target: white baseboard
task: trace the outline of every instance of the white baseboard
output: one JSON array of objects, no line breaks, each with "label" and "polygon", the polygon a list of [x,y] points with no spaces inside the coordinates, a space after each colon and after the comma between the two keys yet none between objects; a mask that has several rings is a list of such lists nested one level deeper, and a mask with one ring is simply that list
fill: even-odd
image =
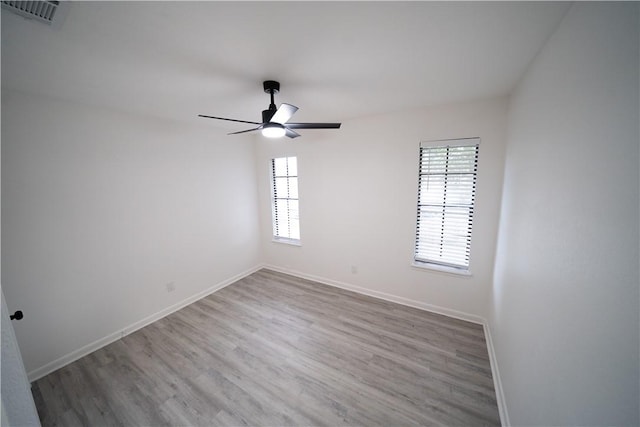
[{"label": "white baseboard", "polygon": [[485,337],[487,345],[490,361],[498,408],[502,426],[507,427],[511,425],[507,409],[505,397],[500,375],[491,332],[488,322],[486,320],[483,324]]},{"label": "white baseboard", "polygon": [[484,330],[488,351],[500,417],[502,426],[509,426],[510,424],[496,357],[493,342],[487,320],[480,316],[442,307],[389,294],[383,292],[375,291],[351,284],[304,273],[298,271],[267,264],[263,264],[263,268],[309,280],[351,291],[369,296],[415,308],[482,325]]},{"label": "white baseboard", "polygon": [[241,279],[261,269],[262,265],[257,265],[252,268],[224,280],[204,290],[168,307],[142,319],[128,326],[99,339],[29,372],[27,375],[30,382],[35,381],[91,353],[128,335],[197,301]]},{"label": "white baseboard", "polygon": [[264,264],[263,268],[309,280],[351,291],[361,294],[411,307],[420,309],[458,319],[463,320],[482,325],[485,325],[485,319],[479,316],[451,309],[414,300],[378,291],[372,290],[355,285],[304,273],[297,271],[268,264]]}]

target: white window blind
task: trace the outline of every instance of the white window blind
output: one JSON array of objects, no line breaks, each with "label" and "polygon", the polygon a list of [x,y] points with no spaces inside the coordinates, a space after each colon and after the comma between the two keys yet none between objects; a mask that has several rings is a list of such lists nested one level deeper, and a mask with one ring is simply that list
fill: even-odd
[{"label": "white window blind", "polygon": [[300,240],[299,211],[297,157],[283,157],[271,159],[272,191],[273,236],[275,240],[287,241],[291,241],[295,242]]},{"label": "white window blind", "polygon": [[420,143],[420,154],[417,223],[414,259],[417,263],[428,263],[468,271],[469,264],[472,228],[474,209],[478,155],[480,138],[478,138]]}]

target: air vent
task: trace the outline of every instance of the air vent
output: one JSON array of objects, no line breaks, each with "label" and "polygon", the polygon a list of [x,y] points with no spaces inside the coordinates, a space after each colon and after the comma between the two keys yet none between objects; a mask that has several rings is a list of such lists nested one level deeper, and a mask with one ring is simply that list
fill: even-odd
[{"label": "air vent", "polygon": [[33,19],[46,23],[50,25],[54,23],[54,19],[59,13],[60,5],[60,1],[51,0],[39,1],[16,1],[2,0],[2,7],[26,18]]}]

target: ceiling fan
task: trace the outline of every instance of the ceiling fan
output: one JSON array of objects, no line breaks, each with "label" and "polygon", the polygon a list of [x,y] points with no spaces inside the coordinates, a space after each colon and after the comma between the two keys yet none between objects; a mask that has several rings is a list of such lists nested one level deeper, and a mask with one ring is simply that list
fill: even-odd
[{"label": "ceiling fan", "polygon": [[230,121],[258,125],[257,127],[250,129],[229,133],[229,135],[251,132],[260,130],[263,136],[274,138],[285,136],[292,138],[300,136],[294,129],[339,129],[342,123],[290,123],[288,121],[299,108],[290,104],[283,103],[277,109],[274,102],[274,94],[279,92],[280,88],[280,82],[269,80],[263,82],[264,93],[270,93],[270,104],[267,110],[262,110],[262,123],[257,122],[234,119],[199,114],[199,117]]}]

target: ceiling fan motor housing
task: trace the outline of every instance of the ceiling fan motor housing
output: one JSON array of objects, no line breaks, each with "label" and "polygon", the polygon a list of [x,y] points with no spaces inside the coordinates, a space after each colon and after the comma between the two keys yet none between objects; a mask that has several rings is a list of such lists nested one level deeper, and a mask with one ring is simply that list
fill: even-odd
[{"label": "ceiling fan motor housing", "polygon": [[270,108],[262,111],[262,123],[266,123],[270,122],[271,119],[277,110],[278,109],[273,108],[272,109],[270,105]]}]

